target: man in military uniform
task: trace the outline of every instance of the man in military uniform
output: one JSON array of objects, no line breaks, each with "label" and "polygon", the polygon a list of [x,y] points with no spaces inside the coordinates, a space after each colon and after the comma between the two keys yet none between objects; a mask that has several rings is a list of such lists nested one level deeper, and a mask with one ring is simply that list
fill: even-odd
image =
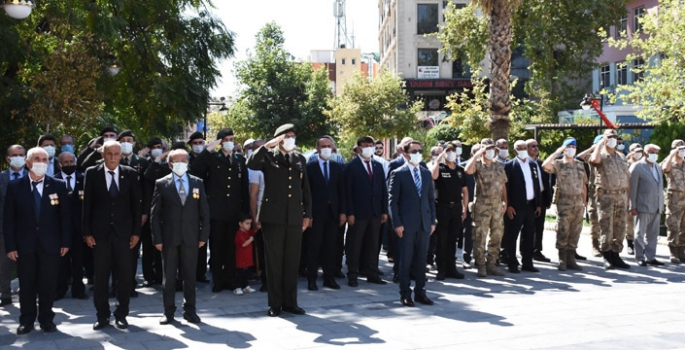
[{"label": "man in military uniform", "polygon": [[603,136],[590,156],[590,164],[596,168],[595,186],[597,192],[598,216],[600,227],[600,248],[605,261],[604,265],[605,269],[620,268],[627,268],[631,267],[621,259],[619,254],[622,250],[627,216],[629,180],[629,170],[628,165],[623,154],[615,150],[618,135],[615,129],[606,129]]},{"label": "man in military uniform", "polygon": [[445,149],[438,157],[434,163],[429,166],[435,185],[435,193],[437,226],[435,232],[437,236],[436,249],[437,261],[437,280],[443,280],[447,277],[463,279],[464,275],[458,271],[455,260],[457,239],[462,229],[462,223],[465,218],[469,199],[465,173],[463,168],[456,164],[457,155],[456,151],[457,145],[450,141],[445,144]]},{"label": "man in military uniform", "polygon": [[112,126],[107,126],[101,130],[100,137],[91,140],[88,146],[77,156],[77,168],[84,172],[88,167],[96,165],[98,161],[102,159],[102,155],[100,149],[105,142],[110,141],[115,141],[118,135],[116,130]]},{"label": "man in military uniform", "polygon": [[[187,143],[191,148],[189,162],[189,166],[191,169],[195,159],[205,150],[205,142],[203,134],[198,131],[191,134]],[[197,282],[208,283],[209,279],[206,277],[207,269],[207,259],[208,245],[206,244],[199,248],[196,275]],[[206,189],[207,182],[206,178],[203,178],[204,184]]]},{"label": "man in military uniform", "polygon": [[[507,180],[503,164],[495,160],[496,156],[494,142],[490,139],[482,139],[481,147],[468,162],[465,168],[466,174],[474,174],[476,182],[474,200],[472,207],[474,257],[476,261],[479,277],[484,277],[488,275],[503,276],[504,274],[496,267],[495,263],[498,259],[504,230],[503,217],[507,207],[507,201],[506,184]],[[487,248],[488,253],[487,264],[485,255],[486,241],[488,237]]]},{"label": "man in military uniform", "polygon": [[295,151],[295,133],[293,124],[284,124],[277,129],[272,140],[255,150],[247,161],[249,169],[263,171],[265,185],[257,218],[262,229],[264,239],[268,290],[269,316],[276,317],[283,311],[294,314],[305,314],[304,310],[297,305],[297,273],[301,250],[302,232],[311,225],[312,209],[310,188],[305,166],[306,160],[301,154]]},{"label": "man in military uniform", "polygon": [[[589,166],[590,171],[588,178],[588,199],[587,212],[591,230],[592,248],[592,252],[593,256],[598,257],[602,256],[599,242],[600,234],[600,230],[598,212],[598,208],[595,183],[596,171],[595,167]],[[599,142],[603,137],[602,135],[598,135],[593,141],[593,145],[591,147],[577,155],[577,158],[582,160],[588,165],[590,157]]]},{"label": "man in military uniform", "polygon": [[[587,185],[588,179],[583,164],[575,158],[577,144],[575,138],[566,138],[562,146],[546,159],[542,166],[545,171],[557,176],[555,195],[555,202],[557,210],[557,241],[556,246],[559,252],[559,262],[558,269],[564,272],[567,268],[575,270],[583,270],[575,261],[575,252],[583,225],[583,212],[587,202]],[[563,158],[557,157],[563,154]]]},{"label": "man in military uniform", "polygon": [[670,262],[677,263],[685,262],[685,162],[683,161],[685,157],[685,141],[676,138],[671,144],[672,149],[669,155],[661,164],[662,170],[666,176],[668,183],[666,201],[666,217],[667,237],[670,254]]},{"label": "man in military uniform", "polygon": [[[635,221],[632,215],[627,215],[626,232],[626,241],[628,250],[628,254],[633,255],[634,253],[634,233]],[[636,162],[641,160],[644,154],[642,147],[639,143],[635,143],[630,145],[628,154],[626,158],[629,164],[629,166]]]},{"label": "man in military uniform", "polygon": [[[234,145],[234,135],[232,129],[221,129],[217,136],[217,140],[208,145],[206,149],[194,160],[191,166],[191,174],[206,180],[205,187],[207,194],[210,211],[210,225],[209,248],[211,253],[210,268],[212,275],[213,284],[212,292],[217,293],[224,289],[234,290],[236,281],[235,264],[235,235],[241,213],[249,213],[250,198],[249,193],[249,178],[244,156],[233,153]],[[221,149],[215,152],[216,147],[221,143]]]}]

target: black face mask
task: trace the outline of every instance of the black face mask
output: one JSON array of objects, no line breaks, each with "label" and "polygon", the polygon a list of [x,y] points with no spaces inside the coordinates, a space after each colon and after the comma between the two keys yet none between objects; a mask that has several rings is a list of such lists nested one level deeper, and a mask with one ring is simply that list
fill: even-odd
[{"label": "black face mask", "polygon": [[67,175],[71,175],[76,171],[76,167],[75,165],[73,166],[66,166],[61,168],[62,172],[66,174]]}]

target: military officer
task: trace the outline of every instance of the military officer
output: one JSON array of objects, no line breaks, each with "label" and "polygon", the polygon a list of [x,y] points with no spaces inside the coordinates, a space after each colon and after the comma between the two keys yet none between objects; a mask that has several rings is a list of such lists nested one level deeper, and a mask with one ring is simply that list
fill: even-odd
[{"label": "military officer", "polygon": [[[592,244],[592,252],[593,256],[598,257],[602,256],[599,242],[600,234],[600,229],[598,215],[598,208],[596,192],[596,188],[594,180],[596,176],[596,169],[590,165],[589,170],[590,170],[588,178],[588,199],[587,212],[590,224]],[[603,137],[602,135],[598,135],[593,141],[593,145],[591,147],[577,155],[577,158],[582,160],[588,165],[590,157],[599,142]]]},{"label": "military officer", "polygon": [[[626,225],[626,241],[628,250],[628,254],[633,255],[634,253],[634,227],[635,221],[632,216],[628,215]],[[626,158],[629,164],[629,166],[638,161],[642,159],[644,152],[641,145],[638,143],[632,143],[629,148],[629,152]]]},{"label": "military officer", "polygon": [[667,208],[666,215],[667,237],[670,254],[670,262],[677,263],[685,262],[685,162],[683,161],[685,157],[685,141],[676,138],[671,144],[672,149],[669,155],[661,164],[662,170],[666,176],[668,183],[666,199],[666,204]]},{"label": "military officer", "polygon": [[253,152],[247,161],[248,168],[263,171],[265,185],[257,218],[262,228],[265,250],[268,291],[269,316],[276,317],[283,311],[294,314],[304,314],[305,310],[298,306],[297,297],[297,274],[301,251],[302,232],[311,224],[312,212],[310,188],[305,165],[307,160],[295,150],[295,132],[293,124],[286,124],[279,127],[274,134],[274,138]]}]

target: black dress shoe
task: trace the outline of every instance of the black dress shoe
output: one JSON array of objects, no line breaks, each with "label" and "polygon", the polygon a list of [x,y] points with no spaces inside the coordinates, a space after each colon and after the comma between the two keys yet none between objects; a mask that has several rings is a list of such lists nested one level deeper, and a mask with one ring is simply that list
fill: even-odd
[{"label": "black dress shoe", "polygon": [[201,276],[196,277],[196,281],[202,283],[209,283],[210,281],[205,275],[201,275]]},{"label": "black dress shoe", "polygon": [[12,299],[10,298],[4,298],[0,299],[0,307],[12,304]]},{"label": "black dress shoe", "polygon": [[533,256],[533,260],[543,262],[551,262],[551,260],[545,256],[543,254],[541,251],[536,251]]},{"label": "black dress shoe", "polygon": [[448,272],[445,276],[448,277],[458,279],[464,279],[465,277],[465,275],[456,270]]},{"label": "black dress shoe", "polygon": [[157,284],[153,281],[145,281],[138,287],[141,288],[153,288],[154,284]]},{"label": "black dress shoe", "polygon": [[399,283],[399,275],[396,273],[394,273],[393,276],[393,283]]},{"label": "black dress shoe", "polygon": [[268,314],[269,317],[276,317],[280,315],[281,309],[280,307],[270,307],[267,314]]},{"label": "black dress shoe", "polygon": [[162,325],[168,325],[174,322],[174,316],[172,315],[163,315],[159,320],[159,324]]},{"label": "black dress shoe", "polygon": [[384,285],[388,283],[387,282],[378,277],[369,277],[371,278],[367,278],[367,282],[380,285]]},{"label": "black dress shoe", "polygon": [[282,310],[289,313],[297,315],[303,315],[305,314],[305,310],[297,306],[289,307],[284,307],[286,306],[282,307]]},{"label": "black dress shoe", "polygon": [[318,289],[317,285],[315,281],[309,281],[308,284],[308,290],[313,291],[318,291]]},{"label": "black dress shoe", "polygon": [[339,284],[333,279],[329,279],[324,281],[323,286],[328,288],[337,290],[341,288]]},{"label": "black dress shoe", "polygon": [[438,272],[436,275],[436,280],[441,281],[445,280],[445,276],[447,275],[443,272]]},{"label": "black dress shoe", "polygon": [[349,280],[348,282],[348,286],[352,287],[356,287],[358,286],[358,282],[355,278],[355,280]]},{"label": "black dress shoe", "polygon": [[533,272],[535,273],[540,272],[539,269],[538,269],[531,265],[523,265],[521,269],[522,271]]},{"label": "black dress shoe", "polygon": [[576,251],[575,255],[575,259],[578,260],[587,260],[587,258],[583,256],[579,255]]},{"label": "black dress shoe", "polygon": [[128,323],[126,319],[124,318],[117,318],[115,322],[115,326],[120,329],[124,329],[128,328]]},{"label": "black dress shoe", "polygon": [[84,294],[80,294],[72,295],[72,298],[76,299],[85,300],[89,299],[89,296],[87,294],[83,293]]},{"label": "black dress shoe", "polygon": [[334,277],[340,279],[346,278],[346,275],[340,270],[339,270],[334,273]]},{"label": "black dress shoe", "polygon": [[93,325],[93,330],[100,330],[108,326],[109,324],[109,319],[99,319]]},{"label": "black dress shoe", "polygon": [[193,313],[188,312],[184,312],[183,314],[183,318],[190,323],[192,323],[196,324],[201,322],[201,320],[199,316],[196,313],[192,312]]},{"label": "black dress shoe", "polygon": [[34,328],[35,327],[31,324],[26,324],[28,325],[19,325],[19,327],[17,329],[17,334],[20,335],[26,334],[33,330]]},{"label": "black dress shoe", "polygon": [[520,271],[518,267],[518,265],[512,265],[508,266],[508,271],[511,273],[520,273]]},{"label": "black dress shoe", "polygon": [[50,322],[47,322],[40,324],[41,330],[47,333],[53,333],[57,331],[57,327],[56,326],[53,322],[49,321]]},{"label": "black dress shoe", "polygon": [[425,295],[421,295],[419,296],[415,296],[415,298],[414,300],[419,303],[426,305],[432,305],[435,303]]},{"label": "black dress shoe", "polygon": [[652,260],[646,261],[646,264],[656,266],[662,266],[665,264],[655,259]]},{"label": "black dress shoe", "polygon": [[414,307],[415,305],[413,301],[410,297],[408,298],[402,297],[400,300],[402,305],[409,307]]},{"label": "black dress shoe", "polygon": [[637,263],[638,266],[642,266],[643,267],[647,266],[647,263],[643,260],[639,260]]}]

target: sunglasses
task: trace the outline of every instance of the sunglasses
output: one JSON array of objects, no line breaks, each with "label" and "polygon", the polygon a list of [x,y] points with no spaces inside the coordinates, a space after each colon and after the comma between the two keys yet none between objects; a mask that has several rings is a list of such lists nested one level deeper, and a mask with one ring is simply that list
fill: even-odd
[{"label": "sunglasses", "polygon": [[423,151],[420,149],[416,150],[412,150],[408,152],[411,154],[422,154]]}]

